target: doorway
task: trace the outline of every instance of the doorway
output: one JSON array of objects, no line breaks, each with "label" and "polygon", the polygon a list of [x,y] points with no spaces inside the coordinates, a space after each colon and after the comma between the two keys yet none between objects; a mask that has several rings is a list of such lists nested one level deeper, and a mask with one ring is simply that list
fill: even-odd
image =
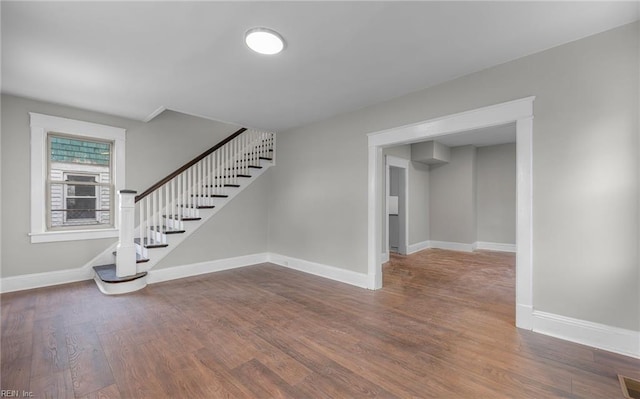
[{"label": "doorway", "polygon": [[404,159],[388,155],[385,157],[386,169],[385,223],[386,227],[385,231],[383,247],[385,250],[382,255],[382,262],[388,260],[389,253],[393,252],[404,255],[408,254],[408,167],[409,161]]},{"label": "doorway", "polygon": [[516,127],[517,184],[516,273],[516,327],[531,330],[533,326],[532,285],[533,266],[532,259],[532,144],[533,122],[533,103],[535,96],[507,102],[409,125],[372,133],[368,135],[368,168],[369,172],[368,185],[368,288],[373,289],[382,288],[382,268],[381,255],[382,233],[383,203],[382,174],[384,170],[382,152],[385,147],[402,144],[408,144],[466,131],[514,123]]}]

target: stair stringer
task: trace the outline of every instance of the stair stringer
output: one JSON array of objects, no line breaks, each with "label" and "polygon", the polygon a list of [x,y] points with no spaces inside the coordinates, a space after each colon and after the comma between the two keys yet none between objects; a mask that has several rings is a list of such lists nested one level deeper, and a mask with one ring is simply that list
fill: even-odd
[{"label": "stair stringer", "polygon": [[[163,248],[141,248],[137,245],[137,250],[140,255],[148,251],[149,261],[137,264],[137,272],[149,271],[160,261],[192,234],[208,221],[231,201],[241,192],[248,187],[271,167],[275,165],[275,161],[264,160],[260,160],[261,169],[251,169],[251,178],[242,178],[239,188],[231,187],[224,188],[228,198],[215,198],[215,208],[211,209],[198,209],[197,213],[201,220],[195,221],[183,222],[185,232],[180,234],[171,234],[167,235],[167,240],[168,246]],[[113,253],[116,249],[118,242],[116,241],[102,252],[85,264],[81,269],[86,271],[88,280],[95,275],[92,267],[106,264],[115,263],[115,258]]]}]

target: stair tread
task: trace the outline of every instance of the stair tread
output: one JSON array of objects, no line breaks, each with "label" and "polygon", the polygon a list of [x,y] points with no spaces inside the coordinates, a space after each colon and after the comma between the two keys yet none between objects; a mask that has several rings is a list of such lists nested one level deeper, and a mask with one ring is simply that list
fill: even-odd
[{"label": "stair tread", "polygon": [[[238,170],[245,169],[245,167],[228,167],[230,168],[226,168],[226,170]],[[260,169],[262,169],[262,166],[256,165],[248,165],[247,168]]]},{"label": "stair tread", "polygon": [[201,197],[218,198],[228,198],[228,195],[220,194],[213,194],[209,195],[203,194],[199,195],[193,194],[190,196],[195,197]]},{"label": "stair tread", "polygon": [[158,231],[164,234],[178,234],[186,232],[184,231],[186,230],[163,226],[152,226],[149,228],[155,231]]},{"label": "stair tread", "polygon": [[94,266],[93,268],[98,276],[103,282],[110,283],[121,283],[136,280],[143,277],[147,275],[147,272],[141,272],[134,275],[122,277],[118,277],[116,274],[116,264],[107,264],[109,265]]},{"label": "stair tread", "polygon": [[200,209],[212,209],[216,207],[212,205],[203,205],[189,206],[181,205],[181,207],[189,209],[191,208]]},{"label": "stair tread", "polygon": [[[236,177],[246,178],[250,178],[252,177],[251,175],[243,174],[238,174],[234,175],[229,175],[223,176],[220,178],[225,179],[232,179]],[[208,185],[208,187],[217,187],[214,185]],[[244,169],[242,168],[229,168],[232,169]]]},{"label": "stair tread", "polygon": [[180,220],[180,216],[178,215],[163,215],[164,218],[176,220],[187,221],[197,221],[203,219],[200,217],[187,217],[183,216]]},{"label": "stair tread", "polygon": [[[168,245],[169,244],[164,244],[159,241],[154,240],[150,238],[145,238],[144,241],[144,247],[147,248],[158,248],[167,247]],[[136,244],[141,245],[141,239],[139,238],[135,238],[134,240]]]}]

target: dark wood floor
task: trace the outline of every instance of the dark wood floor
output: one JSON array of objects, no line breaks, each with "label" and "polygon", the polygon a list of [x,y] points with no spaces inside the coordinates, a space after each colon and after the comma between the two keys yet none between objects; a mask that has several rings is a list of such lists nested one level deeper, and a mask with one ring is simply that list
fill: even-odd
[{"label": "dark wood floor", "polygon": [[469,254],[439,250],[429,250],[406,257],[393,256],[384,269],[385,288],[372,292],[268,264],[152,285],[139,293],[114,297],[102,296],[92,281],[2,295],[1,390],[31,391],[37,398],[328,398],[391,397],[450,398],[621,398],[617,372],[640,378],[640,361],[524,331],[514,328],[514,258],[511,254],[483,252]]}]

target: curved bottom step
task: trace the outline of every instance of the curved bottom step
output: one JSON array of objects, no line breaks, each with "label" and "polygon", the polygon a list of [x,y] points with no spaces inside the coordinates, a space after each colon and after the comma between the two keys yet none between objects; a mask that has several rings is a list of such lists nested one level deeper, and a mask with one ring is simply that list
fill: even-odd
[{"label": "curved bottom step", "polygon": [[111,265],[95,266],[94,269],[96,273],[94,279],[101,292],[106,295],[115,295],[129,293],[143,289],[147,284],[147,272],[142,272],[132,276],[122,277],[117,277],[115,269],[115,265]]}]

